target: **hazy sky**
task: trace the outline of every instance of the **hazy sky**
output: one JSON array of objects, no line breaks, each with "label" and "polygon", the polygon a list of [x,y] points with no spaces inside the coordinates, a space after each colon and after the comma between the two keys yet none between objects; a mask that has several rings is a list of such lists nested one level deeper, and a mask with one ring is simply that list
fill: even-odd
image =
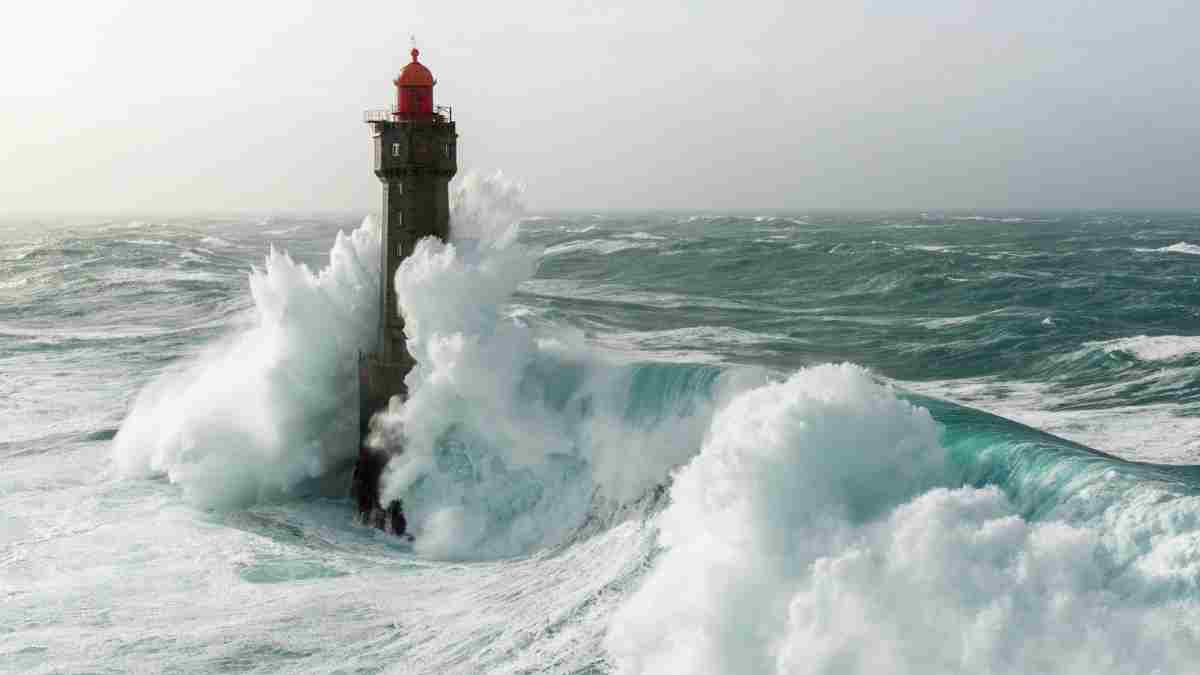
[{"label": "hazy sky", "polygon": [[497,170],[523,181],[534,210],[565,208],[1200,208],[1200,3],[1195,0],[1006,1],[898,0],[685,2],[376,2],[97,0],[11,3],[0,28],[0,212],[373,210],[380,201],[362,111],[392,102],[392,77],[408,58],[410,32],[439,81],[434,99],[453,107],[459,133],[460,169]]}]

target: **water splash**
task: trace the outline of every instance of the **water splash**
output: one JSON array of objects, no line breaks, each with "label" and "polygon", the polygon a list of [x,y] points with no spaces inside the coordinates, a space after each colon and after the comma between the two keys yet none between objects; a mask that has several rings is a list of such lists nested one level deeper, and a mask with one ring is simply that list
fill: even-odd
[{"label": "water splash", "polygon": [[1012,423],[939,404],[947,427],[940,430],[928,412],[899,398],[855,366],[819,366],[742,395],[716,416],[702,452],[679,473],[658,529],[664,551],[642,585],[611,618],[605,644],[619,672],[759,673],[1188,672],[1200,652],[1196,541],[1200,505],[1187,470],[1128,465]]},{"label": "water splash", "polygon": [[272,247],[262,270],[252,271],[249,282],[254,304],[250,328],[210,347],[192,361],[165,372],[139,394],[114,441],[114,461],[123,476],[163,475],[181,486],[188,500],[205,507],[235,508],[293,493],[298,486],[353,458],[357,448],[355,355],[373,341],[377,322],[379,229],[371,218],[347,236],[339,231],[325,268],[316,273]]},{"label": "water splash", "polygon": [[[391,460],[383,479],[382,500],[402,499],[421,554],[445,558],[485,558],[517,555],[560,542],[597,510],[631,501],[668,479],[669,471],[695,453],[712,412],[725,396],[743,386],[714,368],[619,363],[590,347],[577,332],[549,326],[536,327],[503,311],[513,292],[535,272],[541,251],[517,244],[505,219],[481,218],[492,225],[476,231],[479,237],[447,244],[428,238],[400,266],[395,281],[400,311],[405,315],[409,349],[417,364],[406,380],[411,398],[376,417],[374,430],[404,452]],[[481,195],[501,195],[503,208],[511,191],[487,183]]]}]

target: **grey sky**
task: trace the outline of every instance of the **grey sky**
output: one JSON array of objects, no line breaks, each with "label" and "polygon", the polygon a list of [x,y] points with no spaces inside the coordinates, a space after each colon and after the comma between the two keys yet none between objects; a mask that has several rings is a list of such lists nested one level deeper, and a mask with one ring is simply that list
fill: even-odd
[{"label": "grey sky", "polygon": [[408,57],[409,33],[416,33],[424,61],[437,75],[436,102],[453,106],[460,133],[460,169],[500,170],[526,183],[532,208],[1200,208],[1200,3],[1182,0],[954,2],[950,0],[684,3],[654,0],[600,5],[581,2],[190,2],[97,0],[65,3],[23,2],[8,9],[0,33],[0,212],[299,210],[374,209],[379,199],[362,112],[391,102],[391,78]]}]

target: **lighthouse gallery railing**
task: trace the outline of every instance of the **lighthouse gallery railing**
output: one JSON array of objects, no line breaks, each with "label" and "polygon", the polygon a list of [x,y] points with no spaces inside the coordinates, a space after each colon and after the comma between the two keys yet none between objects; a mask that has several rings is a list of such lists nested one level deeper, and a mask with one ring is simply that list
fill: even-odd
[{"label": "lighthouse gallery railing", "polygon": [[[397,120],[397,106],[392,106],[386,109],[378,109],[368,110],[364,112],[364,122],[370,123],[379,122],[388,122]],[[442,121],[447,122],[452,121],[452,107],[439,105],[434,107],[434,115]]]}]

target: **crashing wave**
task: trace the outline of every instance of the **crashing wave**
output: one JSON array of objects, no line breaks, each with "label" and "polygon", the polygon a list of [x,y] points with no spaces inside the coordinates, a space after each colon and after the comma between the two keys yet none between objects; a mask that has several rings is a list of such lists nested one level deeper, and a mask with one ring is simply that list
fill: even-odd
[{"label": "crashing wave", "polygon": [[938,403],[935,415],[955,423],[940,429],[927,409],[906,402],[857,367],[845,365],[804,369],[787,380],[743,393],[716,415],[701,453],[677,474],[666,509],[657,520],[662,551],[640,587],[612,616],[604,643],[619,673],[871,673],[1186,672],[1199,654],[1196,537],[1200,500],[1167,469],[1130,466],[1005,420]]},{"label": "crashing wave", "polygon": [[250,273],[250,291],[255,303],[251,327],[211,347],[190,362],[168,370],[140,392],[114,440],[113,452],[118,471],[127,476],[163,475],[181,486],[188,500],[205,507],[239,507],[293,493],[306,481],[322,476],[353,458],[357,449],[355,404],[355,354],[375,338],[379,227],[371,218],[349,235],[338,233],[327,267],[316,273],[273,248],[261,269]]}]

